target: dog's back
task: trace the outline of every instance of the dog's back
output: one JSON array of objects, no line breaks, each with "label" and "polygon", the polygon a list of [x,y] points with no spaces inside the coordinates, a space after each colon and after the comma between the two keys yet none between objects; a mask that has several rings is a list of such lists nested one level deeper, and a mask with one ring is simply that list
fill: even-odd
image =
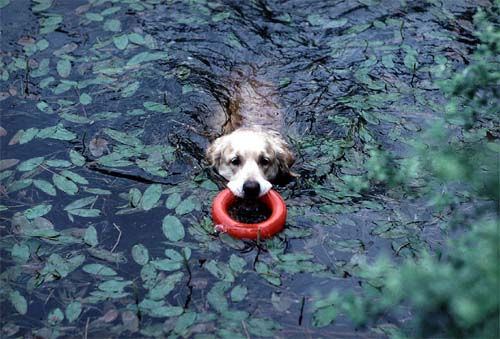
[{"label": "dog's back", "polygon": [[275,88],[272,84],[252,81],[236,84],[236,90],[229,104],[227,123],[224,129],[224,133],[228,133],[238,128],[250,128],[261,127],[264,129],[280,132],[283,125],[283,114],[280,107],[277,93]]}]

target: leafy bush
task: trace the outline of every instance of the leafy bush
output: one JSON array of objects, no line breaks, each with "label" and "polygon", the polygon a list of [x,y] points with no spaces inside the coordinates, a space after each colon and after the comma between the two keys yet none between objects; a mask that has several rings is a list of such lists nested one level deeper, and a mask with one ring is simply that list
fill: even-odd
[{"label": "leafy bush", "polygon": [[500,49],[499,0],[494,5],[485,10],[479,10],[474,19],[478,30],[477,37],[480,42],[469,65],[460,73],[447,80],[441,80],[441,87],[447,98],[446,117],[422,137],[431,144],[416,147],[417,158],[411,160],[398,171],[391,167],[391,157],[379,151],[371,151],[371,160],[367,163],[368,179],[394,185],[411,179],[417,168],[426,171],[427,192],[431,193],[430,202],[439,209],[445,208],[453,214],[448,230],[456,235],[450,237],[442,248],[435,249],[435,253],[424,253],[419,259],[407,259],[398,266],[386,259],[380,259],[375,263],[363,268],[361,275],[364,280],[362,294],[341,297],[336,293],[316,304],[315,321],[319,326],[341,310],[358,325],[363,325],[375,318],[391,319],[391,315],[401,315],[402,310],[409,311],[412,319],[409,323],[402,322],[398,324],[402,331],[386,325],[385,330],[395,336],[407,335],[428,337],[432,336],[490,338],[499,338],[500,318],[499,302],[500,270],[498,263],[500,256],[500,229],[498,217],[499,189],[499,102],[500,66],[498,57]]}]

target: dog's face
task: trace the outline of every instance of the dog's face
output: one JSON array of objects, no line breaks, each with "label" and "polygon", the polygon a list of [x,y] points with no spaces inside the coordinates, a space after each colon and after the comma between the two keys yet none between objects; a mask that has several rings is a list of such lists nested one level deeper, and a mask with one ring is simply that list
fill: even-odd
[{"label": "dog's face", "polygon": [[264,195],[272,188],[272,183],[283,177],[294,176],[290,169],[295,160],[287,145],[276,132],[253,129],[239,129],[229,134],[216,139],[207,150],[207,158],[211,165],[215,167],[220,174],[229,181],[228,187],[237,197],[254,199]]}]

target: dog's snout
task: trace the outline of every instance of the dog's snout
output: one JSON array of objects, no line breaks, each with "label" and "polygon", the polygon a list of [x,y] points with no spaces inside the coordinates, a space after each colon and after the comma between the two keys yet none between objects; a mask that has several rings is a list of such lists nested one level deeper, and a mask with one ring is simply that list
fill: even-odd
[{"label": "dog's snout", "polygon": [[257,198],[260,194],[260,185],[257,181],[251,180],[249,180],[244,183],[243,187],[244,197],[247,198]]}]

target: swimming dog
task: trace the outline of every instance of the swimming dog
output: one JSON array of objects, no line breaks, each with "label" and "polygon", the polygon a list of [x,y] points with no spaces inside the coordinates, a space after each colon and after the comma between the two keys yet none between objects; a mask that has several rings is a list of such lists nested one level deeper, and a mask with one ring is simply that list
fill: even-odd
[{"label": "swimming dog", "polygon": [[273,87],[268,84],[248,81],[237,86],[236,92],[229,103],[228,116],[223,127],[224,135],[216,139],[207,149],[206,157],[210,165],[214,167],[221,176],[228,180],[227,187],[239,198],[256,199],[266,194],[271,188],[273,183],[286,182],[296,175],[289,169],[295,163],[295,157],[288,144],[281,136],[279,131],[283,126],[283,116],[276,99],[277,95]]}]

